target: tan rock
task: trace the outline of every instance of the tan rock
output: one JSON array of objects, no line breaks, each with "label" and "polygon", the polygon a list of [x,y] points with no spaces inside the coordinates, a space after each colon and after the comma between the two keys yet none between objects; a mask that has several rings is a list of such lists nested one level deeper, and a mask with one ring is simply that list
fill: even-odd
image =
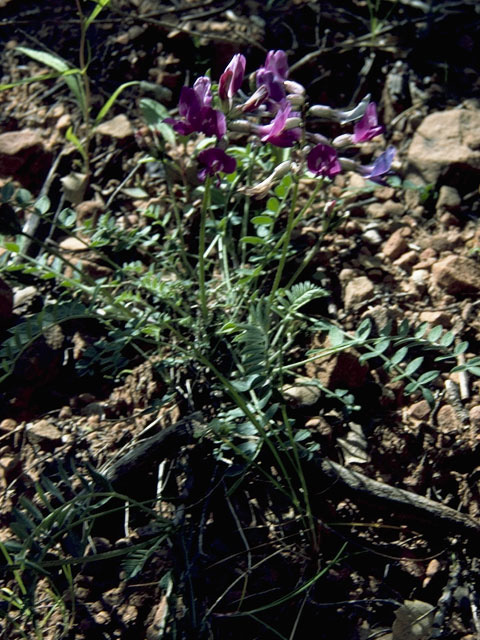
[{"label": "tan rock", "polygon": [[40,185],[49,169],[51,156],[46,150],[41,137],[36,131],[27,128],[22,130],[0,134],[0,176],[7,177],[12,177],[18,180],[27,188],[34,189]]},{"label": "tan rock", "polygon": [[352,279],[346,286],[345,290],[344,301],[345,308],[350,308],[373,297],[374,291],[374,284],[365,276],[361,276]]},{"label": "tan rock", "polygon": [[382,246],[382,252],[385,256],[387,258],[393,261],[406,251],[408,247],[405,237],[405,233],[404,228],[400,228],[395,231]]},{"label": "tan rock", "polygon": [[436,205],[436,210],[441,210],[454,211],[458,209],[461,203],[461,199],[457,189],[448,185],[443,185],[439,191],[439,196]]},{"label": "tan rock", "polygon": [[452,165],[462,165],[462,171],[478,171],[480,167],[480,110],[452,109],[445,111],[433,113],[426,117],[416,131],[408,152],[407,163],[407,176],[411,179],[417,177],[428,183],[436,183],[441,174]]},{"label": "tan rock", "polygon": [[443,289],[449,294],[461,294],[476,293],[480,291],[480,266],[473,260],[469,258],[452,254],[437,262],[432,267],[432,275],[434,284]]},{"label": "tan rock", "polygon": [[40,420],[38,421],[27,425],[27,436],[30,442],[40,444],[44,449],[52,448],[60,444],[62,435],[59,429],[47,420]]},{"label": "tan rock", "polygon": [[102,123],[96,128],[96,133],[118,139],[124,139],[133,135],[133,128],[129,120],[124,114],[120,114],[109,120]]},{"label": "tan rock", "polygon": [[82,252],[88,250],[88,244],[87,242],[75,237],[69,237],[59,242],[59,247],[62,251],[71,252]]},{"label": "tan rock", "polygon": [[429,405],[427,401],[424,400],[417,402],[410,407],[409,411],[409,415],[414,418],[418,420],[425,420],[428,416],[431,410]]},{"label": "tan rock", "polygon": [[420,322],[428,322],[433,327],[439,325],[445,328],[450,328],[451,324],[451,316],[445,312],[439,311],[425,311],[420,313],[419,318]]}]

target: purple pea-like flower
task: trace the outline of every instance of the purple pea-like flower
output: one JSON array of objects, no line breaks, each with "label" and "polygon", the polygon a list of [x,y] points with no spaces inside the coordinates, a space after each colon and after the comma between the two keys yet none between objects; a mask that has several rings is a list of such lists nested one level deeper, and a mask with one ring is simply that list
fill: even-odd
[{"label": "purple pea-like flower", "polygon": [[319,144],[311,149],[307,156],[307,165],[309,170],[318,176],[333,178],[336,174],[340,173],[342,169],[336,151],[331,146],[323,144]]},{"label": "purple pea-like flower", "polygon": [[194,82],[193,89],[199,97],[202,107],[210,107],[212,102],[211,83],[210,79],[205,76],[201,76]]},{"label": "purple pea-like flower", "polygon": [[353,138],[354,143],[358,143],[368,141],[376,136],[381,134],[384,130],[383,126],[379,125],[378,121],[376,105],[372,101],[367,107],[365,113],[361,119],[355,124]]},{"label": "purple pea-like flower", "polygon": [[265,86],[268,91],[269,99],[274,103],[280,103],[285,99],[286,93],[284,83],[288,76],[288,66],[287,57],[284,51],[280,50],[273,50],[268,52],[264,66],[259,69],[256,74],[256,79],[257,87]]},{"label": "purple pea-like flower", "polygon": [[284,102],[280,107],[270,124],[257,126],[255,130],[263,142],[268,142],[279,147],[290,147],[301,138],[301,129],[297,126],[289,127],[288,119],[296,115],[291,113],[291,106],[288,102]]},{"label": "purple pea-like flower", "polygon": [[389,172],[394,158],[396,154],[396,150],[394,146],[390,146],[375,160],[373,164],[362,167],[360,171],[363,176],[364,177],[375,182],[382,182],[381,177],[382,176]]},{"label": "purple pea-like flower", "polygon": [[178,107],[181,120],[170,118],[163,120],[168,124],[172,125],[175,131],[181,135],[188,135],[194,132],[201,132],[208,136],[214,136],[221,138],[226,132],[226,120],[224,114],[210,106],[212,98],[210,80],[205,77],[197,78],[193,88],[187,87],[183,87],[180,94],[179,103]]},{"label": "purple pea-like flower", "polygon": [[231,100],[240,88],[244,78],[246,63],[245,57],[241,54],[235,54],[220,77],[218,89],[219,96],[222,101]]},{"label": "purple pea-like flower", "polygon": [[283,81],[287,79],[289,70],[287,58],[285,51],[281,50],[272,50],[267,53],[265,64],[264,66],[267,70],[272,72],[276,78]]},{"label": "purple pea-like flower", "polygon": [[204,150],[198,154],[198,160],[203,167],[198,174],[198,178],[202,181],[204,181],[207,175],[214,176],[221,172],[229,174],[234,172],[236,167],[236,160],[221,149],[216,147],[215,147]]}]

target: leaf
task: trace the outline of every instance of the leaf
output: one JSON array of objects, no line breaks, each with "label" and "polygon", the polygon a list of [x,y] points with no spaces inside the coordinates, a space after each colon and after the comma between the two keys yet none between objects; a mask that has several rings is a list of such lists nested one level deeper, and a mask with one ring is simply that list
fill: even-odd
[{"label": "leaf", "polygon": [[148,198],[148,194],[144,189],[137,187],[133,187],[131,188],[123,188],[122,192],[131,197],[137,199]]},{"label": "leaf", "polygon": [[274,219],[266,215],[259,215],[261,216],[256,216],[251,220],[252,224],[257,225],[270,225],[274,223]]},{"label": "leaf", "polygon": [[92,12],[85,22],[85,27],[83,28],[87,29],[90,25],[97,17],[102,10],[110,4],[110,0],[95,0],[95,1],[97,5],[93,10]]},{"label": "leaf", "polygon": [[47,195],[42,195],[36,202],[34,206],[36,214],[42,215],[46,214],[49,210],[50,206],[50,201]]},{"label": "leaf", "polygon": [[430,331],[427,337],[428,340],[433,343],[437,342],[441,335],[443,331],[443,329],[441,325],[437,325]]},{"label": "leaf", "polygon": [[266,243],[264,239],[256,236],[245,236],[240,239],[240,243],[241,242],[245,244],[262,244]]},{"label": "leaf", "polygon": [[408,347],[402,347],[391,356],[390,363],[392,365],[396,365],[402,362],[405,358],[408,352]]},{"label": "leaf", "polygon": [[358,341],[362,342],[367,339],[370,334],[372,327],[372,323],[370,318],[365,318],[359,326],[355,332],[355,336]]},{"label": "leaf", "polygon": [[127,88],[131,86],[138,85],[140,81],[130,81],[121,85],[114,91],[110,97],[105,103],[98,113],[95,119],[94,123],[94,127],[99,125],[113,105],[120,94]]},{"label": "leaf", "polygon": [[429,323],[428,322],[424,322],[415,330],[414,337],[417,339],[421,339],[424,335],[429,327]]},{"label": "leaf", "polygon": [[278,211],[280,207],[280,203],[278,199],[274,197],[270,197],[267,202],[266,209],[275,213],[278,212]]},{"label": "leaf", "polygon": [[439,376],[440,372],[438,371],[431,370],[424,373],[419,377],[417,382],[421,385],[425,385],[433,381]]},{"label": "leaf", "polygon": [[450,331],[449,331],[444,334],[440,340],[440,345],[444,347],[446,347],[450,346],[453,342],[455,338],[454,334]]},{"label": "leaf", "polygon": [[20,46],[16,50],[43,64],[44,64],[58,72],[64,79],[70,90],[74,95],[83,112],[87,111],[86,98],[84,89],[79,77],[82,73],[80,69],[72,68],[63,58],[51,53]]},{"label": "leaf", "polygon": [[412,375],[422,364],[424,360],[424,356],[420,356],[411,361],[407,366],[405,370],[405,375],[408,376]]},{"label": "leaf", "polygon": [[87,154],[83,144],[81,142],[74,132],[72,127],[70,126],[65,133],[65,137],[67,141],[72,142],[81,155],[85,162],[89,161],[88,160]]},{"label": "leaf", "polygon": [[433,627],[435,606],[419,600],[406,600],[402,606],[395,612],[395,620],[392,627],[392,640],[429,640]]},{"label": "leaf", "polygon": [[334,326],[330,330],[328,336],[329,341],[332,347],[337,347],[343,344],[346,340],[344,333],[338,327]]}]

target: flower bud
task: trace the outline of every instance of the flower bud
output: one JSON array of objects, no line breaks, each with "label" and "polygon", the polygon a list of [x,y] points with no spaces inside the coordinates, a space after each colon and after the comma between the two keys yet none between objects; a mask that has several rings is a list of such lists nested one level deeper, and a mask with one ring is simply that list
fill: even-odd
[{"label": "flower bud", "polygon": [[219,96],[222,101],[231,100],[240,88],[244,78],[246,62],[245,57],[241,54],[235,54],[232,59],[219,79],[218,92]]}]

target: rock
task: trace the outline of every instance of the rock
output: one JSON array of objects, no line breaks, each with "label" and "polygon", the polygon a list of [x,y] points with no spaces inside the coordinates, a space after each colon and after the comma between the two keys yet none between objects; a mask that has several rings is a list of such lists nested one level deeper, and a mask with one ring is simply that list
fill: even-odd
[{"label": "rock", "polygon": [[63,131],[69,128],[72,123],[72,118],[70,114],[66,113],[62,115],[61,115],[57,121],[55,128],[59,131]]},{"label": "rock", "polygon": [[453,165],[461,165],[463,171],[474,173],[480,172],[480,110],[453,109],[445,111],[433,113],[426,117],[416,131],[408,151],[407,164],[407,178],[414,179],[419,176],[427,183],[436,183],[442,173]]},{"label": "rock", "polygon": [[87,201],[80,202],[75,208],[77,215],[77,219],[79,223],[83,222],[88,219],[92,219],[96,221],[105,208],[103,203],[99,201],[95,200],[85,200]]},{"label": "rock", "polygon": [[470,422],[473,427],[478,428],[480,427],[480,406],[476,405],[471,408],[469,412],[469,418]]},{"label": "rock", "polygon": [[366,276],[354,277],[345,287],[344,304],[345,308],[350,308],[373,297],[374,291],[374,285]]},{"label": "rock", "polygon": [[42,139],[38,132],[28,129],[23,129],[25,130],[8,132],[0,134],[0,174],[4,176],[11,176],[17,173],[20,168],[31,155],[42,151],[43,144]]},{"label": "rock", "polygon": [[398,258],[394,261],[395,265],[407,271],[410,271],[413,265],[418,262],[418,254],[415,250],[411,250],[404,253]]},{"label": "rock", "polygon": [[351,389],[362,387],[365,382],[369,366],[360,364],[357,357],[354,353],[344,351],[337,354],[325,361],[319,362],[319,368],[316,372],[316,376],[322,385],[327,388],[333,390],[338,388]]},{"label": "rock", "polygon": [[411,281],[418,287],[422,288],[426,286],[430,277],[430,272],[426,269],[414,269],[411,276]]},{"label": "rock", "polygon": [[420,313],[419,318],[421,323],[425,322],[429,323],[433,327],[439,325],[446,329],[451,327],[451,316],[445,312],[439,311],[425,311]]},{"label": "rock", "polygon": [[27,313],[33,313],[41,310],[43,303],[43,297],[39,290],[35,286],[31,285],[15,291],[13,299],[13,310],[14,314],[21,316]]},{"label": "rock", "polygon": [[102,123],[96,128],[96,132],[102,135],[118,139],[124,139],[133,136],[134,132],[131,124],[127,117],[123,114],[120,114],[109,120]]},{"label": "rock", "polygon": [[436,206],[437,211],[454,211],[459,209],[461,203],[461,199],[459,194],[457,190],[453,187],[447,185],[443,185],[439,191],[439,196],[437,201]]},{"label": "rock", "polygon": [[292,405],[298,408],[306,408],[312,406],[320,399],[321,392],[319,388],[315,386],[306,384],[298,384],[292,386],[288,385],[284,387],[283,392],[284,398]]},{"label": "rock", "polygon": [[419,245],[423,247],[428,246],[436,252],[439,253],[446,251],[450,251],[457,246],[463,244],[461,233],[456,229],[452,229],[447,232],[434,234],[429,236],[427,235],[422,235],[418,240]]},{"label": "rock", "polygon": [[449,433],[458,429],[459,425],[457,417],[455,411],[451,405],[443,405],[439,410],[437,414],[437,422],[439,430],[444,433]]},{"label": "rock", "polygon": [[362,233],[361,237],[366,243],[372,247],[378,246],[382,243],[383,239],[379,232],[376,228],[368,228]]},{"label": "rock", "polygon": [[11,418],[4,418],[0,423],[0,431],[6,432],[10,432],[14,430],[17,426],[17,421]]},{"label": "rock", "polygon": [[405,234],[408,228],[400,228],[395,231],[382,246],[382,252],[385,256],[387,258],[393,261],[406,251],[408,247],[405,237]]},{"label": "rock", "polygon": [[38,444],[43,448],[48,450],[54,448],[60,444],[62,435],[59,429],[47,420],[40,420],[37,422],[27,425],[26,430],[28,440],[32,443]]},{"label": "rock", "polygon": [[84,241],[79,238],[71,236],[63,240],[59,243],[59,249],[64,252],[71,252],[75,253],[78,252],[82,252],[88,250],[88,241]]},{"label": "rock", "polygon": [[432,272],[433,282],[439,287],[443,289],[450,294],[461,294],[476,293],[480,291],[480,266],[473,260],[469,258],[452,254],[432,265]]},{"label": "rock", "polygon": [[418,420],[425,420],[428,416],[431,410],[431,409],[427,401],[424,400],[417,402],[410,407],[409,411],[409,415],[414,418]]}]

